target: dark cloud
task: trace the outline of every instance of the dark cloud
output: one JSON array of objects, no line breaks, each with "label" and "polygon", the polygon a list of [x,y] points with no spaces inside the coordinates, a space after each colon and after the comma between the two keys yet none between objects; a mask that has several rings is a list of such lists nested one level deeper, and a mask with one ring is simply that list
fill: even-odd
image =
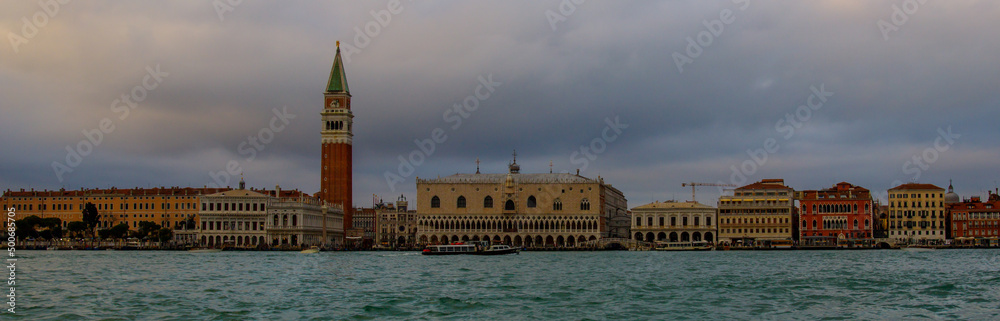
[{"label": "dark cloud", "polygon": [[[885,41],[877,21],[890,21],[896,1],[753,2],[744,10],[731,1],[705,2],[619,3],[585,2],[552,29],[545,11],[559,12],[560,2],[402,3],[402,10],[362,46],[354,40],[387,4],[379,2],[271,3],[246,1],[220,17],[210,3],[143,3],[93,2],[68,4],[16,53],[8,43],[0,47],[0,94],[3,98],[0,188],[203,186],[232,159],[240,163],[251,185],[270,188],[276,185],[313,192],[318,188],[320,105],[336,42],[355,47],[346,66],[355,112],[355,199],[364,206],[371,195],[415,194],[414,178],[474,171],[477,156],[484,172],[504,172],[515,148],[524,172],[565,171],[600,176],[625,192],[633,207],[653,199],[689,199],[690,190],[679,185],[686,181],[725,182],[769,138],[781,145],[747,180],[782,177],[798,189],[823,188],[844,180],[882,192],[895,181],[908,181],[916,177],[907,162],[933,148],[940,127],[962,135],[920,173],[919,181],[944,186],[953,178],[961,195],[979,194],[996,185],[998,117],[1000,102],[995,93],[1000,43],[993,41],[1000,5],[989,1],[926,2]],[[60,183],[52,169],[52,161],[65,162],[65,146],[75,146],[106,117],[117,127]],[[390,189],[383,173],[396,173],[400,156],[407,157],[438,127],[449,136],[404,182]],[[680,52],[726,9],[736,18],[680,74],[671,55]],[[123,120],[110,106],[142,82],[147,67],[159,66],[170,75]],[[252,162],[238,147],[269,124],[276,107],[296,116]],[[456,129],[445,112],[475,93],[480,77],[491,77],[502,84]],[[778,129],[820,86],[835,94],[788,138]],[[581,163],[580,150],[600,138],[607,120],[616,118],[629,126],[596,157]],[[21,19],[40,10],[34,2],[11,5],[0,16],[1,31],[20,33]],[[710,203],[719,190],[701,187],[698,199]]]}]

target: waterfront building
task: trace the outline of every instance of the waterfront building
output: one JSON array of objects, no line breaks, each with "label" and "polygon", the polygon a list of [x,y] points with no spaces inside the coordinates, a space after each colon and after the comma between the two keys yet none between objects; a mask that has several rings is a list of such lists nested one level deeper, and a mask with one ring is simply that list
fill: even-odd
[{"label": "waterfront building", "polygon": [[700,241],[716,242],[717,228],[716,220],[717,212],[716,208],[691,201],[685,202],[678,202],[672,201],[662,202],[658,201],[632,208],[632,221],[631,230],[633,234],[632,239],[639,241],[683,242]]},{"label": "waterfront building", "polygon": [[152,222],[175,230],[176,235],[184,235],[176,231],[186,230],[188,220],[198,221],[200,196],[221,192],[229,188],[188,188],[172,187],[120,189],[113,187],[108,189],[52,190],[25,190],[15,191],[7,190],[0,199],[5,208],[15,208],[15,220],[34,215],[43,218],[59,218],[64,231],[67,227],[68,222],[82,221],[82,212],[88,203],[95,204],[99,217],[98,229],[107,229],[122,223],[126,224],[133,230],[139,229],[138,223],[142,221]]},{"label": "waterfront building", "polygon": [[201,200],[200,221],[197,238],[201,245],[216,247],[259,248],[289,246],[331,245],[339,246],[343,237],[343,213],[338,204],[324,204],[319,200],[297,190],[283,191],[278,187],[273,191],[262,191],[246,190],[241,180],[240,188],[203,196]]},{"label": "waterfront building", "polygon": [[321,161],[320,190],[317,194],[321,200],[334,204],[338,204],[345,210],[343,230],[350,230],[352,226],[353,212],[352,194],[353,130],[353,114],[351,108],[351,97],[344,67],[341,57],[338,40],[336,53],[324,95],[324,108],[321,114],[322,126],[321,135]]},{"label": "waterfront building", "polygon": [[377,214],[375,208],[355,208],[354,212],[352,233],[350,233],[351,245],[355,247],[366,248],[370,248],[374,246],[376,237],[376,233],[378,225]]},{"label": "waterfront building", "polygon": [[948,214],[950,218],[950,233],[952,238],[962,243],[973,243],[979,245],[996,245],[998,237],[1000,237],[1000,195],[990,192],[987,201],[982,201],[978,196],[970,198],[960,202],[946,203]]},{"label": "waterfront building", "polygon": [[617,215],[627,215],[627,201],[621,191],[604,182],[602,177],[594,179],[567,173],[522,174],[515,158],[506,174],[482,174],[478,171],[474,174],[458,174],[436,179],[417,179],[418,221],[417,237],[420,244],[441,243],[474,240],[485,240],[517,246],[538,247],[574,247],[581,243],[612,236],[608,222]]},{"label": "waterfront building", "polygon": [[931,184],[907,183],[895,187],[888,190],[889,202],[889,239],[895,243],[910,243],[922,241],[943,241],[945,237],[944,189]]},{"label": "waterfront building", "polygon": [[887,239],[889,234],[888,227],[888,211],[888,205],[881,205],[880,201],[876,198],[875,212],[873,215],[874,224],[872,234],[873,232],[873,238],[878,239]]},{"label": "waterfront building", "polygon": [[270,199],[267,214],[270,219],[267,220],[267,238],[271,240],[271,247],[277,247],[288,245],[295,247],[317,246],[341,248],[343,244],[344,234],[344,211],[340,204],[331,204],[304,194],[300,194],[296,197],[276,197]]},{"label": "waterfront building", "polygon": [[239,189],[229,190],[203,196],[200,200],[200,222],[196,231],[198,243],[205,246],[218,247],[226,246],[244,248],[264,247],[268,244],[265,221],[267,216],[267,207],[271,196],[256,191],[246,190],[244,182],[241,180]]},{"label": "waterfront building", "polygon": [[417,219],[416,210],[409,210],[406,198],[401,194],[395,203],[387,203],[377,204],[375,207],[377,222],[376,238],[378,246],[391,248],[406,247],[416,245]]},{"label": "waterfront building", "polygon": [[870,241],[873,237],[873,213],[874,203],[869,190],[846,182],[841,182],[828,189],[816,190],[808,190],[796,192],[796,198],[799,202],[799,241],[811,245],[837,245],[837,241]]},{"label": "waterfront building", "polygon": [[795,235],[794,229],[797,225],[794,210],[793,189],[785,185],[783,179],[765,179],[759,182],[736,188],[731,196],[727,195],[721,196],[718,202],[718,214],[719,242],[747,245],[754,244],[760,244],[764,245],[773,241],[792,241]]}]

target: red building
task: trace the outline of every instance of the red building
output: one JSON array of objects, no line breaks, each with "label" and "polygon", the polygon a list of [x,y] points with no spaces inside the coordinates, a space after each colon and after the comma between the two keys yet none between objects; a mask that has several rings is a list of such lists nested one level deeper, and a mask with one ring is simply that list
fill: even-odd
[{"label": "red building", "polygon": [[324,96],[324,109],[321,113],[324,128],[321,132],[322,151],[321,166],[321,182],[318,197],[326,202],[343,205],[344,210],[344,230],[349,231],[352,226],[353,210],[352,197],[352,141],[353,115],[351,109],[351,97],[341,56],[338,43],[338,47]]},{"label": "red building", "polygon": [[835,245],[838,240],[872,240],[874,204],[869,190],[842,181],[829,189],[817,190],[809,190],[798,192],[800,222],[799,227],[799,238],[801,244],[823,245]]},{"label": "red building", "polygon": [[973,197],[962,202],[947,204],[948,217],[951,222],[950,227],[951,237],[956,240],[967,239],[997,239],[1000,234],[1000,196],[997,194],[990,193],[988,201],[984,202],[978,197]]}]

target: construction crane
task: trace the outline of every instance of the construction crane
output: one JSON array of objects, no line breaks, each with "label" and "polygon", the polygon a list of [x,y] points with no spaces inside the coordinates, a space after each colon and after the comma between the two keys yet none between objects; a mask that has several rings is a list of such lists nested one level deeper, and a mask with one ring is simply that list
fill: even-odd
[{"label": "construction crane", "polygon": [[708,183],[687,182],[689,183],[682,183],[682,187],[691,186],[692,190],[692,202],[696,202],[695,195],[697,186],[706,186],[729,187],[735,187],[738,185],[730,184]]}]

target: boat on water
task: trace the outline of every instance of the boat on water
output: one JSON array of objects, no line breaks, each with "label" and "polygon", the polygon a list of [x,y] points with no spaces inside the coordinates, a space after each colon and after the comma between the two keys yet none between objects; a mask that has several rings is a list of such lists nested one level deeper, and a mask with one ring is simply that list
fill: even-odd
[{"label": "boat on water", "polygon": [[707,251],[712,250],[712,246],[706,241],[697,241],[693,242],[657,242],[654,250],[661,251]]},{"label": "boat on water", "polygon": [[54,246],[49,246],[51,247],[47,247],[46,250],[51,251],[55,250],[59,250],[59,248]]},{"label": "boat on water", "polygon": [[192,248],[187,251],[190,253],[208,253],[221,252],[222,250],[223,249],[213,248]]},{"label": "boat on water", "polygon": [[310,254],[312,253],[316,253],[320,252],[320,248],[317,246],[312,246],[308,248],[301,250],[300,253]]},{"label": "boat on water", "polygon": [[422,255],[491,255],[518,254],[519,250],[504,244],[489,244],[489,242],[477,242],[465,243],[460,242],[444,245],[430,245],[422,251]]}]

